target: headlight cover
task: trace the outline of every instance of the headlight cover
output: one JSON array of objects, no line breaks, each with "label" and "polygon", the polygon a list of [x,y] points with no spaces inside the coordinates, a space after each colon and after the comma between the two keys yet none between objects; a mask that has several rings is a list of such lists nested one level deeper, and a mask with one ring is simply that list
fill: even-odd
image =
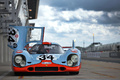
[{"label": "headlight cover", "polygon": [[70,54],[67,59],[67,65],[71,67],[74,67],[78,62],[78,55],[76,54]]},{"label": "headlight cover", "polygon": [[27,64],[26,63],[23,59],[20,64],[21,67],[23,67]]},{"label": "headlight cover", "polygon": [[26,60],[25,56],[21,55],[16,55],[14,58],[14,62],[16,66],[20,67],[24,67],[26,64]]},{"label": "headlight cover", "polygon": [[72,55],[71,59],[73,62],[77,62],[78,60],[78,56],[76,55]]},{"label": "headlight cover", "polygon": [[68,66],[72,66],[73,64],[72,60],[68,60],[67,62]]},{"label": "headlight cover", "polygon": [[22,61],[22,57],[20,56],[16,56],[15,58],[15,62],[18,63],[20,63]]}]

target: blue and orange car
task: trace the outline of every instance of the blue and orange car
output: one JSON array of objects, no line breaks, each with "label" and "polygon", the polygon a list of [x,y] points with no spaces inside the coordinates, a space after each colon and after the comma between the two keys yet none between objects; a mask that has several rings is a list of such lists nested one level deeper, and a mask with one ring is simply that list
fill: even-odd
[{"label": "blue and orange car", "polygon": [[[73,43],[73,47],[72,47],[65,51],[63,49],[59,44],[50,42],[43,42],[44,34],[44,27],[40,27],[18,26],[13,26],[9,28],[8,45],[8,46],[14,50],[12,56],[12,68],[15,74],[17,74],[23,72],[69,72],[69,74],[78,74],[81,67],[81,53],[76,47],[75,49],[74,40]],[[29,49],[30,44],[33,44],[31,43],[36,43],[30,48]],[[30,36],[33,35],[34,37]]]}]

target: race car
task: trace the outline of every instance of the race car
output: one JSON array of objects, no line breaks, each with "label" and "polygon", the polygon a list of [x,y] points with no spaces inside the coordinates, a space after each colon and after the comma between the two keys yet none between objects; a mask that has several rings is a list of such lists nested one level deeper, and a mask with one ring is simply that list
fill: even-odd
[{"label": "race car", "polygon": [[[69,72],[69,74],[78,74],[81,67],[81,52],[76,48],[75,47],[74,41],[73,40],[73,44],[72,48],[69,49],[65,51],[63,49],[59,44],[50,42],[43,42],[44,34],[44,27],[40,27],[18,26],[13,26],[9,28],[8,46],[14,50],[12,56],[12,68],[15,74],[15,75],[22,72]],[[30,49],[28,44],[30,44],[31,43],[36,43]],[[30,36],[32,35],[36,36],[34,37]],[[36,32],[37,32],[39,33],[37,35]],[[37,31],[41,31],[39,32]],[[36,31],[33,31],[34,30]]]}]

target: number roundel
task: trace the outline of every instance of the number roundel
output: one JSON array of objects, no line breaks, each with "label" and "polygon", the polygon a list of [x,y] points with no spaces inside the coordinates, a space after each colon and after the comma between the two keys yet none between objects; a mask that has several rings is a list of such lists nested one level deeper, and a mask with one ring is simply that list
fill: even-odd
[{"label": "number roundel", "polygon": [[51,55],[40,55],[39,57],[38,55],[38,60],[53,60],[55,58]]},{"label": "number roundel", "polygon": [[7,30],[9,30],[8,35],[8,45],[12,47],[13,48],[17,48],[17,43],[19,39],[19,34],[18,30],[12,27],[11,27]]}]

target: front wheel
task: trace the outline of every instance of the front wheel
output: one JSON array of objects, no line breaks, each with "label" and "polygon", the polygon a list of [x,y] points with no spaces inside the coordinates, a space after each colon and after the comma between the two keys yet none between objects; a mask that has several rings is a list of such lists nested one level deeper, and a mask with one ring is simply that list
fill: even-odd
[{"label": "front wheel", "polygon": [[69,72],[70,75],[78,75],[79,74],[79,70],[78,72]]},{"label": "front wheel", "polygon": [[19,72],[14,72],[14,73],[15,76],[19,76],[23,73]]}]

